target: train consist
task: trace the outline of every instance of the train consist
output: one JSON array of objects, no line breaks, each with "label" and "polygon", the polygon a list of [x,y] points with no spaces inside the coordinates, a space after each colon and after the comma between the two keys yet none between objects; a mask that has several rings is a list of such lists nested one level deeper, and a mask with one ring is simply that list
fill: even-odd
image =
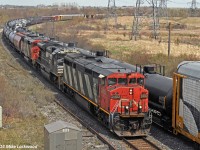
[{"label": "train consist", "polygon": [[185,61],[178,65],[177,71],[174,73],[173,78],[169,78],[160,74],[156,73],[156,67],[152,66],[148,66],[144,67],[145,75],[146,79],[145,86],[149,91],[149,106],[153,114],[153,121],[165,128],[165,129],[170,130],[175,134],[179,133],[200,144],[200,79],[200,62],[189,62]]},{"label": "train consist", "polygon": [[52,20],[52,17],[37,17],[37,18],[10,20],[5,26],[3,30],[3,36],[7,42],[35,68],[44,75],[64,92],[68,94],[75,101],[96,117],[112,131],[118,135],[126,137],[129,136],[144,136],[148,135],[152,121],[152,116],[148,107],[148,91],[144,87],[144,75],[135,71],[136,67],[129,64],[105,57],[103,52],[91,52],[77,47],[72,43],[65,43],[53,40],[40,34],[27,30],[27,26]]}]

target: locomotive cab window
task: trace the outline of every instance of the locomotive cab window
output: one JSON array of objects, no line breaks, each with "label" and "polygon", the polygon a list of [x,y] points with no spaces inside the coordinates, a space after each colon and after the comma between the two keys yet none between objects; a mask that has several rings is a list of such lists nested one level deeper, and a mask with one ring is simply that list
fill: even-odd
[{"label": "locomotive cab window", "polygon": [[114,85],[117,83],[117,79],[115,78],[108,78],[108,84],[109,86]]},{"label": "locomotive cab window", "polygon": [[130,84],[136,84],[136,78],[130,78],[129,83]]},{"label": "locomotive cab window", "polygon": [[100,79],[102,80],[100,81],[102,86],[106,85],[105,84],[105,80],[106,78],[105,77]]},{"label": "locomotive cab window", "polygon": [[32,43],[33,48],[35,46],[37,46],[37,43]]},{"label": "locomotive cab window", "polygon": [[142,78],[138,78],[137,81],[138,84],[140,85],[144,85],[144,79]]},{"label": "locomotive cab window", "polygon": [[126,85],[127,83],[127,79],[125,78],[119,78],[118,80],[118,84],[122,85]]}]

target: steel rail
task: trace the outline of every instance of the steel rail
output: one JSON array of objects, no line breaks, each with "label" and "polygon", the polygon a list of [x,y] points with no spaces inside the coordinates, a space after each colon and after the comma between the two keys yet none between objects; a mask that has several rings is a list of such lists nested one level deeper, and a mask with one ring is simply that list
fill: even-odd
[{"label": "steel rail", "polygon": [[[131,139],[129,140],[125,138],[122,138],[123,142],[124,142],[131,148],[135,150],[141,150],[143,145],[142,142],[144,142],[149,145],[148,149],[147,146],[145,149],[151,150],[149,149],[158,150],[163,150],[154,143],[148,140],[144,137],[143,137],[139,139],[136,139],[135,138],[135,142],[137,140],[137,145],[136,147],[136,143],[134,143],[134,139]],[[139,141],[138,140],[140,140],[140,144]]]}]

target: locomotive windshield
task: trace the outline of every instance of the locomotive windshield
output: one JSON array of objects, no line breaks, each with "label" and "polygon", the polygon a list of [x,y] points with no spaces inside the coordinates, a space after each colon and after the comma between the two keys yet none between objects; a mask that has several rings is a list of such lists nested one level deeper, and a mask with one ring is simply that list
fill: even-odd
[{"label": "locomotive windshield", "polygon": [[137,81],[138,84],[143,85],[144,85],[144,79],[142,78],[138,78]]},{"label": "locomotive windshield", "polygon": [[136,78],[132,78],[129,80],[129,84],[135,84],[136,82]]},{"label": "locomotive windshield", "polygon": [[108,78],[108,85],[110,86],[111,85],[115,85],[117,83],[117,79],[115,78]]},{"label": "locomotive windshield", "polygon": [[118,84],[125,85],[127,84],[127,79],[125,78],[119,78],[118,80]]}]

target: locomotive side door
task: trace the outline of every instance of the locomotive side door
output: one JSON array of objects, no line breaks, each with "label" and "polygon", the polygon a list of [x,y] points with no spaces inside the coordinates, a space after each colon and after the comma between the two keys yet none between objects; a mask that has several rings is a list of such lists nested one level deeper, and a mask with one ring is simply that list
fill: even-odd
[{"label": "locomotive side door", "polygon": [[98,105],[103,108],[106,109],[106,104],[105,106],[106,102],[106,77],[100,74],[99,77],[99,90],[98,101]]}]

